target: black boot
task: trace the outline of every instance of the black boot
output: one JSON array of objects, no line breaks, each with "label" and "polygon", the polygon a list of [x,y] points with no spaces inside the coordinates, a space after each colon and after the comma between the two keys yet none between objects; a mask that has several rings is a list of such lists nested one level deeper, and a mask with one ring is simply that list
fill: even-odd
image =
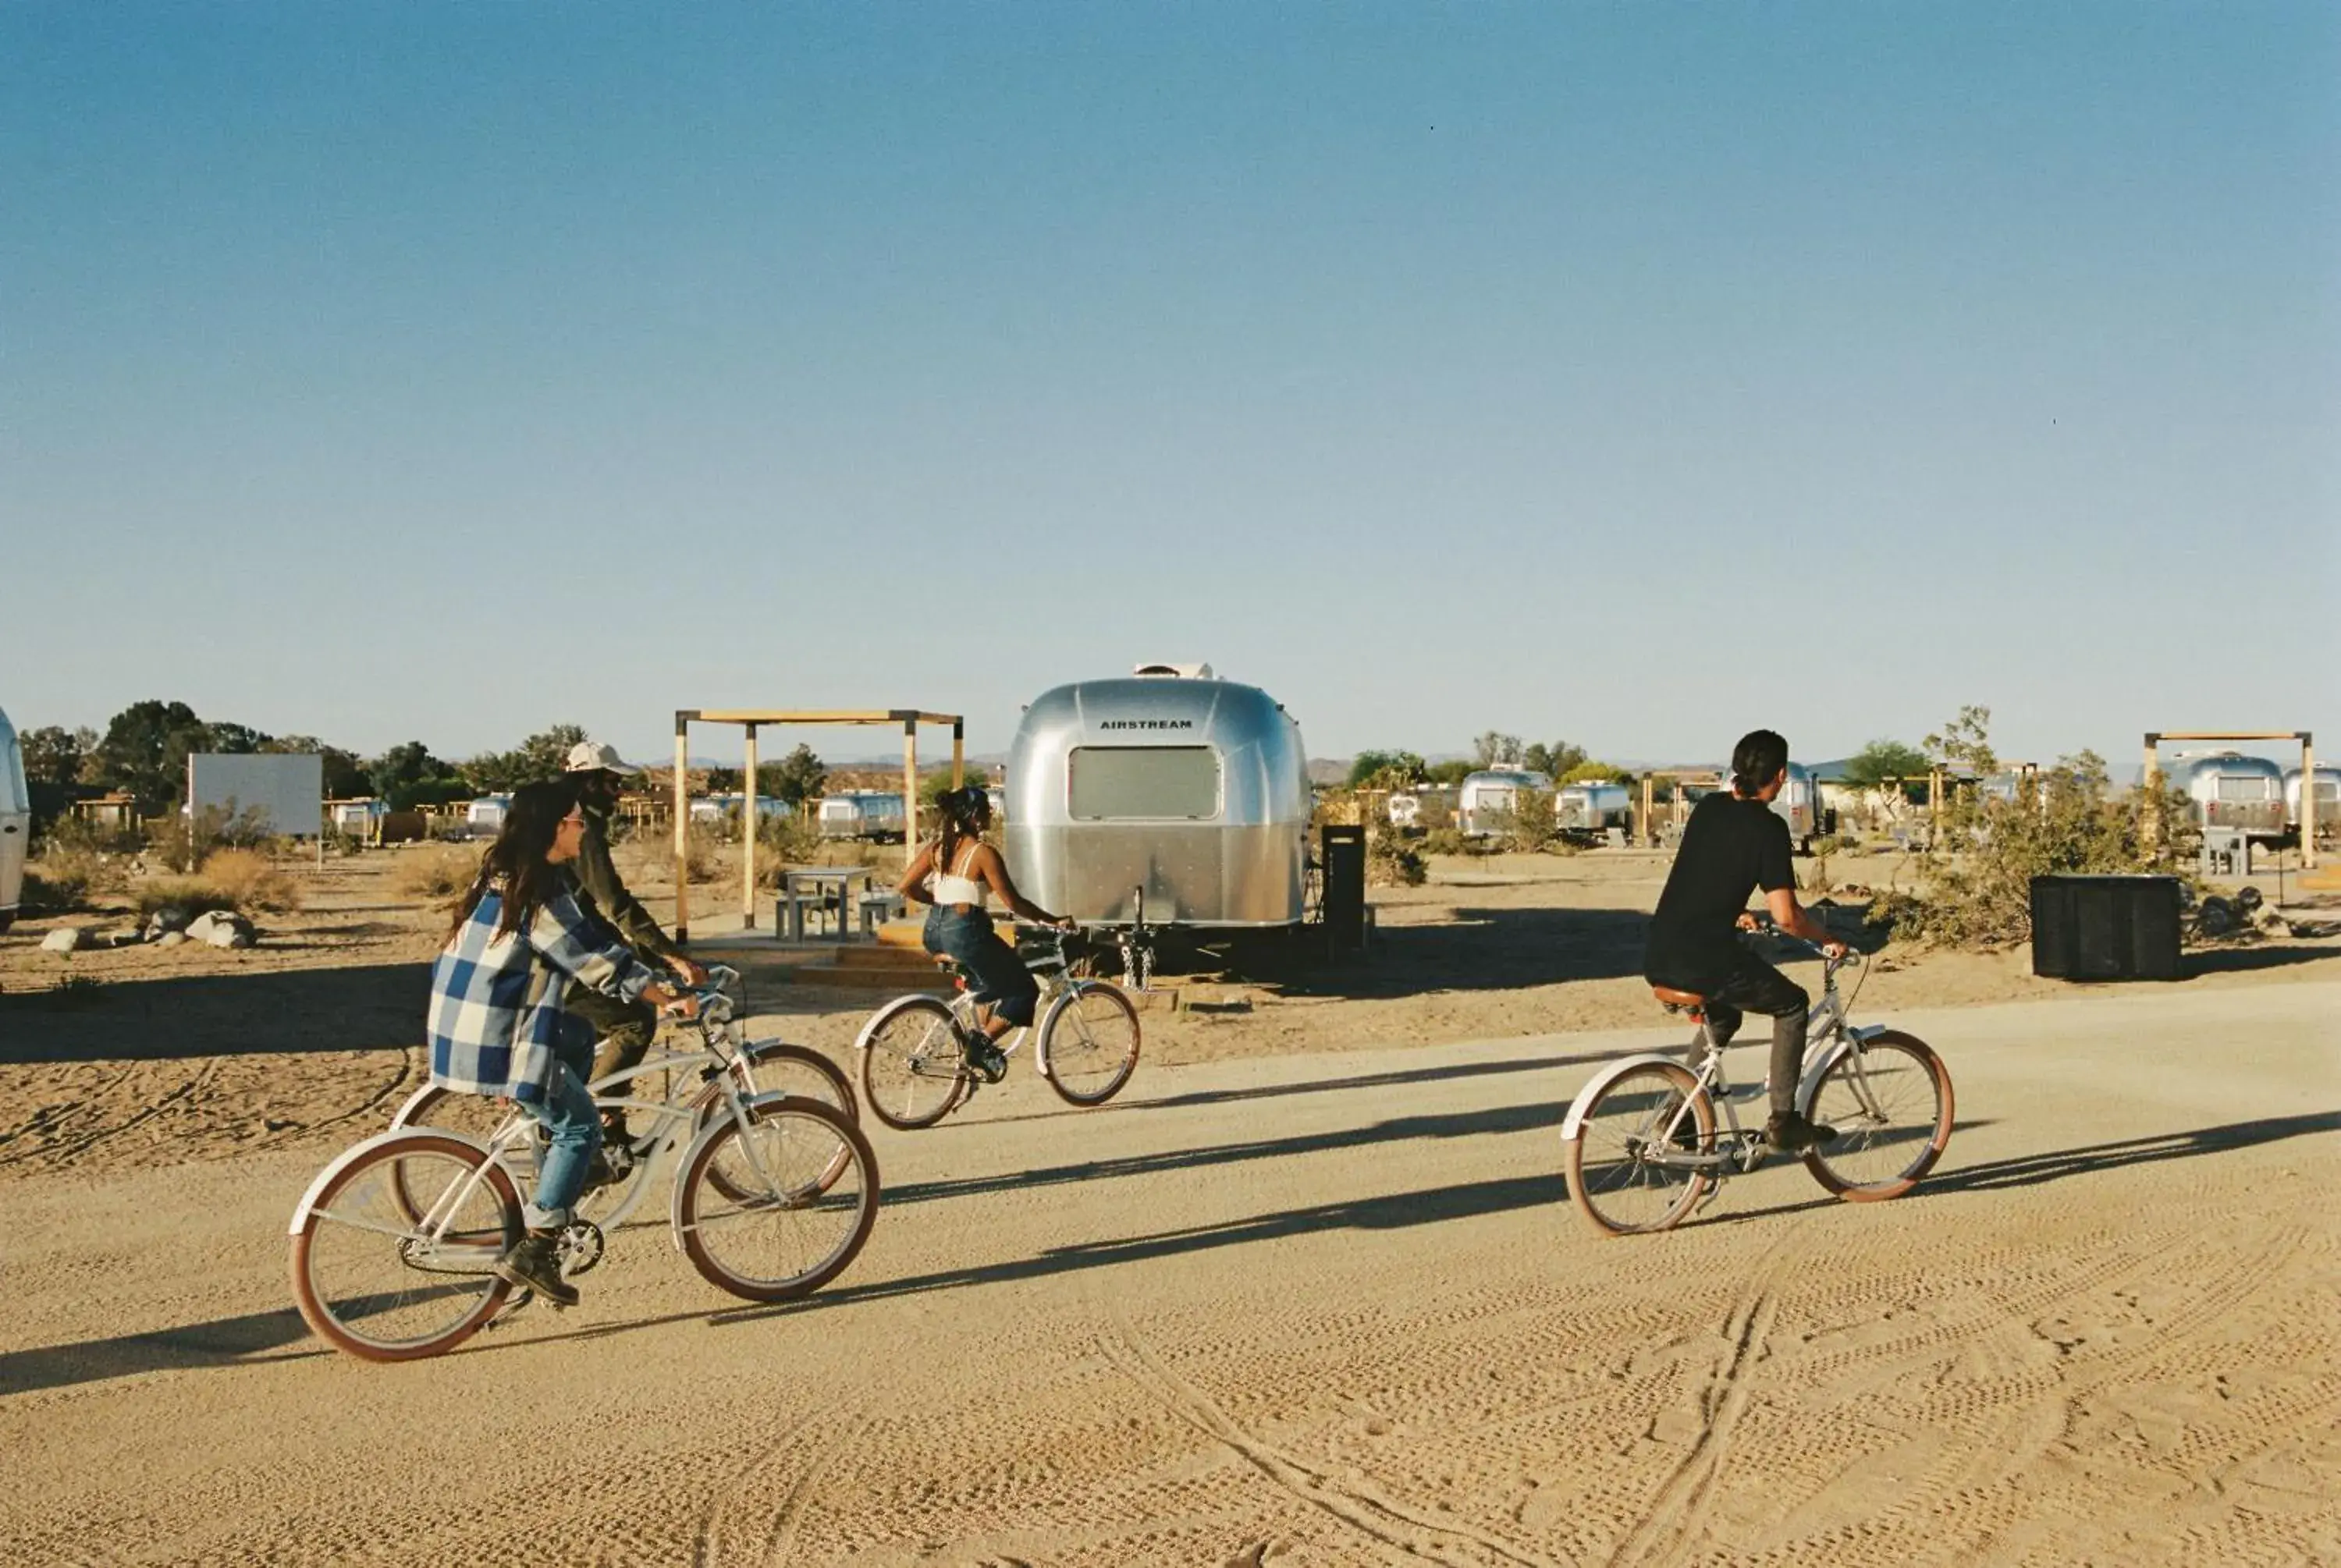
[{"label": "black boot", "polygon": [[559,1275],[556,1233],[531,1231],[498,1261],[494,1272],[505,1281],[530,1289],[557,1307],[574,1306],[580,1299],[578,1292]]},{"label": "black boot", "polygon": [[1773,1112],[1765,1127],[1765,1140],[1769,1146],[1783,1153],[1795,1153],[1832,1140],[1838,1136],[1836,1127],[1808,1121],[1799,1112]]}]

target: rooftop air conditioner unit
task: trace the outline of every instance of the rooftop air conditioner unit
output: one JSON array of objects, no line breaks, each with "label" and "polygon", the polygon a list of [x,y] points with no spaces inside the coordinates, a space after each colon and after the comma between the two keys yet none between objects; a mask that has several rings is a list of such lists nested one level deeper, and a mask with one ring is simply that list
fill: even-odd
[{"label": "rooftop air conditioner unit", "polygon": [[1146,678],[1207,680],[1215,678],[1212,669],[1209,663],[1179,663],[1152,662],[1138,664],[1132,672],[1136,677]]}]

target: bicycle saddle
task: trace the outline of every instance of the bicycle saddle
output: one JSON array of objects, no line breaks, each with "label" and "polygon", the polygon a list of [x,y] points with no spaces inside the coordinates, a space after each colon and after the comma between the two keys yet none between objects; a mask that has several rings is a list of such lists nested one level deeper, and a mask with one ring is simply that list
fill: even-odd
[{"label": "bicycle saddle", "polygon": [[1669,1011],[1688,1011],[1696,1015],[1702,1012],[1706,997],[1701,994],[1654,984],[1651,987],[1655,998]]}]

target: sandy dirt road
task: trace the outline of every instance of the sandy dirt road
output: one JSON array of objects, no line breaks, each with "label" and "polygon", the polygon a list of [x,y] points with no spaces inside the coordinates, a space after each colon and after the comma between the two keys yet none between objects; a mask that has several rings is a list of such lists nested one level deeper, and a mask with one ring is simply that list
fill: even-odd
[{"label": "sandy dirt road", "polygon": [[1700,1219],[1662,1238],[1597,1239],[1566,1203],[1555,1129],[1565,1100],[1603,1058],[1673,1037],[1659,1028],[1141,1069],[1121,1105],[1077,1114],[1022,1075],[934,1132],[874,1135],[889,1191],[874,1239],[847,1275],[809,1304],[745,1310],[702,1282],[654,1225],[623,1232],[569,1315],[535,1308],[440,1362],[377,1368],[321,1350],[288,1306],[282,1225],[320,1151],[272,1150],[154,1168],[63,1169],[0,1186],[0,1562],[1146,1564],[2272,1563],[2341,1562],[2341,1322],[2335,1201],[2341,1194],[2341,986],[2319,983],[1898,1014],[1943,1052],[1958,1084],[1959,1126],[1942,1170],[1921,1196],[1881,1206],[1837,1204],[1794,1165],[1734,1181]]}]

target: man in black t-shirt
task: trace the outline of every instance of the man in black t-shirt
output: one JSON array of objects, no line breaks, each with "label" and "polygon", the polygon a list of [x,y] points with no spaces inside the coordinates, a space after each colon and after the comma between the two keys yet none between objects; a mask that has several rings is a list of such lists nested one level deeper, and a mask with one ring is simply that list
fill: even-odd
[{"label": "man in black t-shirt", "polygon": [[1820,946],[1832,958],[1847,950],[1805,912],[1798,900],[1787,824],[1768,806],[1785,784],[1788,746],[1778,733],[1759,729],[1742,738],[1734,749],[1732,789],[1706,797],[1694,809],[1649,931],[1644,973],[1651,985],[1699,994],[1718,1044],[1735,1035],[1746,1011],[1773,1017],[1767,1142],[1791,1152],[1834,1138],[1835,1129],[1807,1121],[1794,1107],[1808,1031],[1808,993],[1740,944],[1734,932],[1756,924],[1746,906],[1749,890],[1761,887],[1776,925]]}]

